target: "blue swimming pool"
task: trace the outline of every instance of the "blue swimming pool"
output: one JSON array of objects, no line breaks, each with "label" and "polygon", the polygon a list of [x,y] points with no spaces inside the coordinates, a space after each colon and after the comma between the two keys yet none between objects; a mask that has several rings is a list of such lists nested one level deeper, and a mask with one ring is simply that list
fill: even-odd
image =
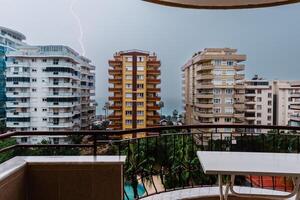
[{"label": "blue swimming pool", "polygon": [[[134,200],[134,194],[133,189],[131,185],[127,183],[125,183],[125,191],[127,195],[127,196],[124,193],[124,199],[127,200]],[[138,195],[140,196],[144,195],[145,191],[145,189],[142,184],[139,184],[137,190],[138,188]],[[126,197],[128,196],[128,198]]]}]

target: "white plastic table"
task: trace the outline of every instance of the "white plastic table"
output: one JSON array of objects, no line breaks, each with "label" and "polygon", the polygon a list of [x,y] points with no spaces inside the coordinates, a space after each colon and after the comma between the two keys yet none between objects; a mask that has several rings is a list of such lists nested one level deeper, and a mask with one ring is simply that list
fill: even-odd
[{"label": "white plastic table", "polygon": [[[205,174],[209,174],[218,175],[218,179],[220,191],[220,200],[228,200],[229,189],[233,196],[243,197],[258,198],[281,199],[285,199],[290,198],[296,196],[294,200],[300,200],[300,193],[299,189],[300,183],[300,154],[288,153],[259,153],[237,152],[202,152],[198,151],[197,154]],[[234,190],[234,181],[236,175],[240,175],[273,176],[279,176],[292,177],[294,185],[294,189],[290,194],[286,195],[255,194],[247,193],[239,193]],[[223,191],[223,187],[222,178],[223,174],[232,177],[226,182],[225,192]]]}]

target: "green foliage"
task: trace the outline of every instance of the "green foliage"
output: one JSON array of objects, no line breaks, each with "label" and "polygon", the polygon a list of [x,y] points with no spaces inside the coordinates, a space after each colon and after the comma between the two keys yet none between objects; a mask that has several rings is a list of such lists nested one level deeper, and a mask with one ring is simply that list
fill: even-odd
[{"label": "green foliage", "polygon": [[[14,150],[9,150],[11,151],[8,151],[4,153],[0,153],[0,163],[4,162],[9,159],[15,156],[15,154]],[[16,143],[15,139],[6,139],[1,141],[0,139],[0,149],[2,149],[16,144]]]}]

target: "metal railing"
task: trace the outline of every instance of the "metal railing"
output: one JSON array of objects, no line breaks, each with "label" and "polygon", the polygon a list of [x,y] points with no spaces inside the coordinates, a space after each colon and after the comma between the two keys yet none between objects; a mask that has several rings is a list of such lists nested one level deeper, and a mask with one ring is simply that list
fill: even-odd
[{"label": "metal railing", "polygon": [[[124,169],[124,193],[125,199],[137,199],[152,195],[174,190],[197,187],[214,186],[216,183],[216,176],[205,175],[202,170],[196,154],[197,151],[230,151],[253,152],[267,152],[300,153],[300,127],[276,126],[232,125],[218,125],[208,124],[206,125],[168,126],[129,130],[110,131],[46,132],[13,132],[0,135],[0,162],[8,159],[14,156],[35,155],[105,155],[126,155],[127,159]],[[287,177],[282,177],[251,176],[247,177],[239,177],[237,184],[271,189],[276,190],[288,191],[292,190],[291,180]],[[67,144],[52,144],[48,142],[41,144],[27,144],[17,143],[13,141],[13,137],[32,136],[44,136],[42,135],[61,136],[68,136],[73,143]],[[10,145],[2,146],[5,141]]]}]

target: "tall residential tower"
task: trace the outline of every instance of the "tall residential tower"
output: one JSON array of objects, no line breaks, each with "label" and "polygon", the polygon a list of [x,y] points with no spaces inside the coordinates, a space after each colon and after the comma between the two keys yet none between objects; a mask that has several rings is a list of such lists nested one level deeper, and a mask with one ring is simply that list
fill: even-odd
[{"label": "tall residential tower", "polygon": [[202,124],[211,123],[230,124],[234,123],[241,124],[245,123],[244,116],[244,98],[245,90],[243,80],[244,82],[244,73],[243,73],[245,66],[240,63],[246,60],[246,56],[244,55],[238,54],[236,49],[224,48],[207,48],[202,51],[197,53],[186,63],[182,69],[183,73],[183,90],[186,124]]},{"label": "tall residential tower", "polygon": [[159,94],[160,90],[159,84],[161,83],[160,76],[160,62],[155,54],[151,54],[147,52],[136,50],[132,50],[130,51],[122,51],[115,54],[113,59],[109,61],[109,76],[110,74],[109,82],[110,84],[109,91],[113,94],[109,97],[112,113],[109,117],[111,121],[110,127],[114,129],[125,129],[142,128],[157,125],[160,119],[158,112],[159,108],[158,103],[160,100]]},{"label": "tall residential tower", "polygon": [[5,73],[6,67],[5,60],[5,56],[7,52],[16,50],[18,47],[26,45],[23,41],[23,40],[27,39],[26,38],[23,34],[5,27],[0,27],[0,121],[4,123],[5,123],[6,113],[6,109],[5,105],[6,99],[6,78]]},{"label": "tall residential tower", "polygon": [[81,56],[69,47],[56,45],[51,45],[47,46],[30,46],[22,47],[17,51],[12,51],[7,54],[6,84],[7,92],[7,101],[6,105],[8,109],[7,116],[7,127],[19,131],[59,131],[89,129],[94,118],[95,118],[94,85],[95,81],[94,66],[90,64],[89,60]]}]

